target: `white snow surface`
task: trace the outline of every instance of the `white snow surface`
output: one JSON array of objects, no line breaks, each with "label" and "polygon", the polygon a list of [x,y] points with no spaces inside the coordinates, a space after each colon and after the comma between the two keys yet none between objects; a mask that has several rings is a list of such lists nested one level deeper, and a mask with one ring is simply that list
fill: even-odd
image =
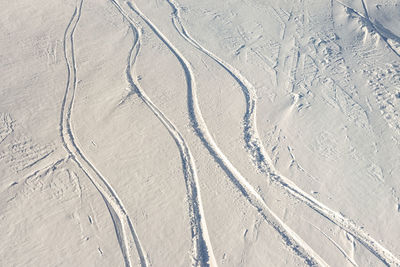
[{"label": "white snow surface", "polygon": [[2,1],[0,14],[0,266],[338,266],[400,266],[400,0],[394,0],[110,0]]}]

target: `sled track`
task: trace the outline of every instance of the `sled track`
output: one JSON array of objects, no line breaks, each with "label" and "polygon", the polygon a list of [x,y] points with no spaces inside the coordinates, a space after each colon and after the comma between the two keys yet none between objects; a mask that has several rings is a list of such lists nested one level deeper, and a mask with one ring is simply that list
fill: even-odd
[{"label": "sled track", "polygon": [[61,107],[60,122],[59,128],[61,138],[63,145],[69,156],[87,176],[101,195],[106,204],[111,216],[126,266],[129,267],[135,265],[132,261],[135,258],[141,267],[146,267],[147,263],[140,242],[127,212],[118,196],[112,187],[94,166],[86,157],[76,143],[71,124],[71,120],[77,82],[77,69],[74,52],[74,33],[80,19],[82,10],[83,0],[79,0],[72,16],[65,30],[63,42],[64,52],[64,57],[67,67],[67,80],[65,92]]},{"label": "sled track", "polygon": [[141,31],[133,20],[127,15],[116,1],[111,0],[121,14],[129,23],[134,36],[134,42],[129,53],[126,70],[126,75],[131,91],[127,98],[132,94],[136,94],[146,105],[160,121],[168,131],[171,136],[174,140],[178,148],[182,162],[183,171],[187,193],[186,193],[189,206],[189,214],[191,230],[192,244],[192,266],[217,266],[213,252],[208,232],[203,208],[201,200],[200,187],[193,157],[182,135],[174,125],[154,103],[150,99],[140,85],[132,69],[135,63],[141,47]]},{"label": "sled track", "polygon": [[198,105],[196,90],[196,85],[194,81],[194,76],[190,64],[187,60],[149,19],[131,2],[127,2],[128,7],[142,19],[150,28],[154,33],[167,47],[177,59],[181,65],[184,71],[188,90],[188,107],[190,119],[193,127],[196,133],[215,160],[227,174],[231,181],[249,202],[259,213],[264,219],[268,223],[278,232],[285,243],[292,250],[310,266],[318,265],[327,266],[327,264],[293,231],[278,218],[269,208],[261,197],[256,191],[238,171],[226,157],[215,143],[209,132],[205,123]]},{"label": "sled track", "polygon": [[352,220],[344,216],[338,212],[332,210],[305,192],[289,179],[276,170],[263,145],[259,137],[256,124],[256,111],[257,99],[255,87],[233,67],[199,44],[196,40],[192,38],[183,25],[179,13],[179,8],[177,4],[174,0],[166,0],[173,9],[173,16],[172,20],[176,29],[183,38],[193,46],[211,58],[231,75],[241,87],[246,99],[246,112],[243,119],[244,129],[244,138],[246,143],[246,147],[258,170],[264,173],[274,182],[284,188],[287,192],[330,221],[338,226],[351,235],[367,248],[373,254],[385,264],[389,266],[400,266],[400,260],[395,257],[392,253],[380,244]]}]

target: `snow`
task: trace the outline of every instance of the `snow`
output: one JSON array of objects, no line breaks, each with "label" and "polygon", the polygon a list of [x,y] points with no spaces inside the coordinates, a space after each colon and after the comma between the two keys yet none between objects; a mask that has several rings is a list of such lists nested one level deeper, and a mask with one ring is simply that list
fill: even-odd
[{"label": "snow", "polygon": [[400,266],[400,61],[400,2],[394,0],[266,1],[254,0],[198,1],[188,0],[30,1],[8,2],[0,11],[0,77],[0,266]]}]

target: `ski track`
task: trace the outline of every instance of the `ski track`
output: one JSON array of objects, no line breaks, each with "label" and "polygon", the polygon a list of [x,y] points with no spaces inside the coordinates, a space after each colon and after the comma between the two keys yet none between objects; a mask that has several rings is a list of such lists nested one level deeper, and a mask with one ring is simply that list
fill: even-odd
[{"label": "ski track", "polygon": [[141,87],[137,79],[132,70],[140,51],[141,45],[141,33],[140,29],[134,21],[125,13],[120,5],[116,1],[111,0],[120,13],[129,23],[134,36],[134,42],[129,53],[126,70],[126,75],[131,91],[127,98],[132,94],[136,94],[146,105],[160,121],[168,131],[171,136],[174,140],[179,150],[184,174],[187,198],[189,205],[189,212],[192,241],[192,266],[217,266],[217,264],[212,249],[205,218],[204,211],[201,200],[200,187],[195,164],[193,157],[183,137],[176,127],[152,101]]},{"label": "ski track", "polygon": [[[326,206],[305,192],[289,179],[276,170],[259,137],[256,124],[256,111],[257,97],[255,87],[233,67],[200,45],[196,40],[191,37],[183,25],[180,18],[178,6],[174,0],[166,0],[173,9],[173,23],[176,29],[183,38],[200,51],[207,55],[217,63],[231,75],[241,87],[246,99],[246,112],[243,120],[244,128],[244,138],[246,143],[246,147],[256,165],[259,170],[267,175],[273,182],[277,183],[285,189],[293,196],[327,219],[347,232],[354,237],[379,259],[385,264],[389,266],[400,266],[400,261],[394,255],[375,240],[364,230],[352,220]],[[229,167],[230,163],[222,153],[211,138],[201,117],[200,110],[197,110],[202,124],[205,129],[198,129],[199,135],[203,130],[207,136],[204,137],[207,146],[211,146],[210,152],[213,154],[218,151],[218,161],[222,160]],[[236,176],[241,178],[236,180],[244,179],[234,167],[230,166],[231,169],[235,171]],[[249,188],[253,188],[246,181],[242,184]],[[261,198],[256,192],[252,192],[257,198]],[[193,113],[192,114],[194,121],[197,114]],[[197,103],[194,103],[196,107],[198,109]],[[191,72],[188,65],[188,71]]]},{"label": "ski track", "polygon": [[124,258],[125,266],[129,267],[137,264],[131,263],[134,257],[139,265],[143,267],[148,266],[141,245],[130,218],[117,194],[109,183],[86,157],[76,143],[71,124],[71,118],[77,84],[77,69],[74,52],[74,33],[80,19],[82,10],[83,0],[80,0],[75,8],[74,12],[66,28],[63,41],[64,51],[64,57],[67,67],[67,82],[64,97],[62,102],[59,127],[61,139],[64,147],[70,157],[86,175],[96,188],[104,200],[112,218],[120,247]]},{"label": "ski track", "polygon": [[266,204],[260,195],[256,191],[231,163],[222,152],[216,144],[208,130],[199,108],[196,92],[196,85],[194,81],[194,75],[189,62],[148,18],[131,2],[127,2],[128,7],[141,18],[151,29],[154,33],[167,47],[177,59],[181,65],[184,71],[188,90],[188,104],[189,116],[193,127],[196,133],[212,156],[225,172],[233,183],[249,202],[257,210],[267,223],[269,223],[281,236],[285,244],[304,260],[307,265],[312,266],[317,265],[328,266],[299,236],[280,220]]},{"label": "ski track", "polygon": [[[399,53],[388,40],[388,38],[382,33],[382,29],[378,29],[378,27],[371,21],[366,4],[364,0],[361,0],[362,7],[364,12],[364,14],[362,14],[349,6],[338,0],[333,0],[349,10],[351,12],[359,17],[368,26],[374,31],[375,31],[378,36],[382,39],[390,50],[398,57],[400,57]],[[380,27],[387,31],[381,24]],[[400,39],[397,37],[396,35],[396,39]]]},{"label": "ski track", "polygon": [[[365,15],[364,19],[367,21],[367,22],[372,28],[384,41],[388,47],[396,56],[400,58],[400,56],[399,52],[395,49],[394,49],[393,45],[390,44],[387,37],[380,31],[383,29],[378,29],[376,25],[373,23],[372,22],[369,15],[367,6],[365,2],[365,0],[361,0],[362,5]],[[387,31],[388,30],[384,28],[384,30],[385,30]],[[360,14],[356,12],[359,16]],[[383,25],[380,26],[383,27]]]},{"label": "ski track", "polygon": [[321,229],[314,225],[310,223],[310,225],[316,229],[323,235],[340,251],[347,261],[353,265],[353,266],[358,267],[358,266],[354,259],[349,255],[347,253],[339,244],[323,231]]}]

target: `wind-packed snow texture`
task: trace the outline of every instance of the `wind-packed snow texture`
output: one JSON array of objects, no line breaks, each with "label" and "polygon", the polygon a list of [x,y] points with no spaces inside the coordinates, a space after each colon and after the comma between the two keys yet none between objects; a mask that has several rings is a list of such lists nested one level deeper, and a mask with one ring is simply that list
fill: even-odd
[{"label": "wind-packed snow texture", "polygon": [[400,2],[396,0],[313,0],[309,1],[235,0],[104,0],[32,1],[22,0],[3,3],[0,18],[0,76],[0,257],[0,266],[372,266],[400,266],[400,29]]}]

